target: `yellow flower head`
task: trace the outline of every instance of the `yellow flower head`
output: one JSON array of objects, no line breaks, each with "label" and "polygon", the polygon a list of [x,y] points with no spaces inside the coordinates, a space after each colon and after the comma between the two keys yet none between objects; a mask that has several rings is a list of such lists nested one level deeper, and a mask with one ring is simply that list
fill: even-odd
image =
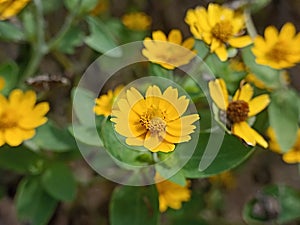
[{"label": "yellow flower head", "polygon": [[210,3],[207,10],[203,7],[197,7],[193,9],[188,10],[186,15],[185,22],[190,26],[190,30],[194,37],[203,41],[210,46],[210,51],[215,53],[222,62],[228,59],[227,46],[229,45],[236,48],[241,48],[246,46],[252,43],[250,36],[246,35],[242,36],[240,35],[243,30],[245,26],[244,18],[242,14],[235,13],[232,9],[221,6],[217,4]]},{"label": "yellow flower head", "polygon": [[28,91],[24,93],[21,90],[17,89],[11,92],[8,99],[2,95],[0,95],[0,147],[6,143],[11,146],[18,146],[24,141],[31,138],[35,135],[35,129],[48,121],[45,115],[49,110],[49,105],[47,102],[43,102],[36,105],[36,94],[32,91]]},{"label": "yellow flower head", "polygon": [[102,95],[98,98],[95,101],[96,104],[94,108],[94,111],[96,115],[103,115],[106,117],[110,115],[112,111],[112,107],[116,98],[124,87],[123,85],[119,85],[113,90],[109,90],[107,94]]},{"label": "yellow flower head", "polygon": [[0,91],[4,88],[5,84],[5,79],[2,77],[0,77]]},{"label": "yellow flower head", "polygon": [[300,129],[298,129],[297,135],[297,139],[292,148],[285,153],[282,151],[277,140],[275,132],[273,129],[274,128],[269,127],[267,131],[267,136],[270,138],[269,143],[269,148],[273,151],[278,153],[283,154],[282,159],[287,163],[291,163],[289,164],[296,163],[300,163]]},{"label": "yellow flower head", "polygon": [[224,123],[228,125],[232,133],[237,136],[244,140],[248,144],[254,146],[258,143],[263,147],[267,149],[268,144],[261,135],[251,128],[247,122],[247,119],[257,114],[267,107],[270,101],[269,95],[265,94],[261,95],[252,99],[253,95],[253,89],[250,84],[247,83],[241,86],[241,88],[237,90],[231,101],[229,97],[227,90],[226,85],[223,79],[217,79],[209,82],[209,88],[210,94],[214,102],[220,110],[220,120],[223,120]]},{"label": "yellow flower head", "polygon": [[157,172],[155,176],[156,186],[158,191],[159,197],[159,208],[160,212],[165,212],[167,209],[169,207],[173,209],[180,209],[182,205],[182,202],[186,202],[190,200],[191,195],[191,191],[189,190],[190,182],[191,181],[186,181],[186,185],[185,186],[181,186],[168,180],[164,180]]},{"label": "yellow flower head", "polygon": [[280,32],[273,26],[270,26],[266,28],[264,33],[265,39],[261,36],[257,36],[254,41],[254,45],[252,49],[253,54],[256,56],[256,63],[269,66],[275,69],[282,69],[291,67],[300,62],[300,32],[296,36],[296,31],[295,26],[291,23],[286,23],[282,28]]},{"label": "yellow flower head", "polygon": [[162,31],[154,31],[152,34],[153,40],[147,36],[143,42],[145,47],[142,51],[143,55],[152,62],[160,65],[167,69],[173,69],[180,66],[187,64],[196,56],[195,53],[196,51],[192,49],[194,45],[194,38],[188,38],[182,42],[182,35],[180,30],[174,29],[169,32],[168,38]]},{"label": "yellow flower head", "polygon": [[182,116],[186,111],[190,101],[184,96],[178,97],[178,90],[170,86],[162,93],[158,86],[153,85],[148,87],[145,99],[138,90],[133,87],[126,91],[125,97],[118,100],[117,103],[117,109],[113,109],[112,114],[115,118],[110,119],[115,123],[115,130],[120,134],[126,137],[126,144],[133,146],[143,146],[153,152],[159,152],[157,151],[168,152],[173,151],[175,147],[174,143],[188,142],[191,139],[190,134],[194,132],[196,126],[192,125],[195,121],[199,120],[199,115],[197,114]]},{"label": "yellow flower head", "polygon": [[137,31],[142,31],[147,30],[149,29],[152,22],[152,18],[143,12],[133,12],[131,13],[125,14],[122,18],[122,23],[129,29]]},{"label": "yellow flower head", "polygon": [[4,20],[9,18],[17,14],[27,5],[30,0],[0,0],[0,20]]}]

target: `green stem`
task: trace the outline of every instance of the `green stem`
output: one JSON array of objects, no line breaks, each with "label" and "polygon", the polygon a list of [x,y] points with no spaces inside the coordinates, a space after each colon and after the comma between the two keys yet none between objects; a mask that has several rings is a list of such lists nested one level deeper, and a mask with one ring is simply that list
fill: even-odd
[{"label": "green stem", "polygon": [[246,26],[248,32],[252,39],[253,39],[257,36],[257,32],[255,26],[251,17],[251,14],[249,9],[245,9],[247,10],[244,10],[244,14]]},{"label": "green stem", "polygon": [[39,65],[41,60],[45,53],[47,48],[46,48],[44,36],[44,29],[43,10],[41,0],[34,0],[35,6],[35,11],[34,15],[37,22],[36,27],[37,32],[36,33],[36,40],[31,43],[32,48],[31,52],[31,56],[29,61],[26,67],[19,84],[21,86],[27,78],[33,75],[36,71]]}]

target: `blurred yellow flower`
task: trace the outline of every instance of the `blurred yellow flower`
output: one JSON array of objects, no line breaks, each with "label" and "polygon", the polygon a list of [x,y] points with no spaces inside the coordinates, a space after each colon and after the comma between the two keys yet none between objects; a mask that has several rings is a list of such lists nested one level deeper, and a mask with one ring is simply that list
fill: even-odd
[{"label": "blurred yellow flower", "polygon": [[112,111],[112,107],[116,98],[124,87],[123,85],[119,85],[113,90],[109,90],[107,93],[107,94],[102,95],[98,98],[95,101],[96,104],[94,108],[94,111],[96,115],[103,115],[106,117],[110,115]]},{"label": "blurred yellow flower", "polygon": [[155,176],[156,186],[158,191],[159,197],[159,208],[160,212],[165,212],[167,209],[169,207],[176,210],[181,208],[182,204],[182,202],[186,202],[190,200],[191,195],[191,191],[189,189],[190,185],[190,181],[186,181],[186,185],[185,186],[181,186],[168,180],[164,180],[157,172]]},{"label": "blurred yellow flower", "polygon": [[47,102],[43,102],[36,105],[36,93],[32,91],[28,91],[24,92],[18,89],[14,89],[10,94],[8,99],[2,95],[0,95],[0,106],[1,104],[0,113],[0,147],[6,143],[11,146],[18,146],[24,141],[31,138],[35,135],[35,129],[48,121],[45,115],[49,110],[49,105]]},{"label": "blurred yellow flower", "polygon": [[190,26],[190,30],[194,37],[203,41],[210,46],[210,51],[216,54],[221,61],[225,61],[228,57],[227,48],[228,45],[235,48],[241,48],[246,46],[252,43],[252,39],[247,35],[241,36],[242,32],[245,27],[245,23],[243,15],[239,13],[235,13],[235,11],[229,8],[223,7],[217,4],[210,3],[207,10],[203,7],[197,7],[194,9],[190,9],[188,10],[185,18],[185,22]]},{"label": "blurred yellow flower", "polygon": [[232,172],[228,171],[220,173],[220,174],[209,177],[209,181],[213,184],[217,185],[218,186],[223,186],[227,189],[232,189],[236,187],[236,180]]},{"label": "blurred yellow flower", "polygon": [[254,116],[260,112],[268,106],[270,99],[268,95],[266,94],[261,95],[252,99],[253,95],[253,89],[250,84],[247,83],[241,86],[236,92],[232,100],[229,100],[229,97],[226,85],[223,79],[218,79],[209,82],[209,89],[211,97],[216,105],[220,110],[220,120],[229,126],[231,133],[239,137],[244,140],[248,144],[254,146],[259,143],[262,147],[267,148],[268,144],[261,135],[251,128],[247,122],[248,118]]},{"label": "blurred yellow flower", "polygon": [[30,0],[0,0],[0,20],[4,20],[9,18],[17,14],[27,5]]},{"label": "blurred yellow flower", "polygon": [[182,35],[180,30],[174,29],[169,32],[168,38],[162,31],[155,31],[152,33],[153,41],[150,37],[145,38],[143,43],[145,47],[142,51],[143,55],[152,62],[160,65],[167,69],[171,69],[171,70],[175,68],[189,63],[196,55],[195,53],[196,51],[192,49],[194,45],[194,38],[188,38],[182,42]]},{"label": "blurred yellow flower", "polygon": [[131,13],[125,14],[122,18],[122,23],[129,29],[137,31],[142,31],[147,30],[149,29],[152,22],[152,18],[143,12],[133,12]]},{"label": "blurred yellow flower", "polygon": [[126,144],[133,146],[143,146],[153,152],[169,152],[175,149],[175,143],[187,142],[191,139],[190,134],[194,132],[196,126],[192,125],[195,121],[199,120],[199,115],[197,114],[182,116],[186,111],[190,101],[184,96],[178,97],[178,90],[170,86],[162,93],[159,87],[155,85],[148,87],[145,99],[138,90],[132,87],[126,91],[125,97],[118,100],[117,102],[117,108],[112,110],[112,116],[115,117],[111,119],[115,124],[115,130],[120,134],[126,137]]},{"label": "blurred yellow flower", "polygon": [[268,26],[265,30],[264,34],[265,38],[261,36],[257,36],[254,41],[254,45],[252,49],[253,54],[256,56],[256,63],[269,66],[275,69],[282,69],[291,67],[300,62],[300,33],[296,34],[295,26],[291,23],[286,23],[282,28],[280,32],[273,26]]},{"label": "blurred yellow flower", "polygon": [[107,11],[107,10],[109,6],[109,0],[98,0],[98,2],[96,6],[92,10],[90,13],[92,15],[96,16]]},{"label": "blurred yellow flower", "polygon": [[269,148],[273,151],[278,153],[283,154],[282,159],[287,163],[291,163],[289,164],[296,163],[300,163],[300,129],[298,129],[297,135],[297,139],[292,148],[285,153],[282,151],[277,140],[275,132],[273,129],[274,128],[269,127],[267,131],[267,136],[270,138],[269,143]]},{"label": "blurred yellow flower", "polygon": [[0,91],[4,88],[5,84],[5,79],[2,77],[0,77]]}]

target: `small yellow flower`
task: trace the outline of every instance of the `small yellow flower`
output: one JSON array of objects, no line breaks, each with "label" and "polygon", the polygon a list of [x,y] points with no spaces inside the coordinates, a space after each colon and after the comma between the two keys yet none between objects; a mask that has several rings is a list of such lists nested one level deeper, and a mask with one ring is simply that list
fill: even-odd
[{"label": "small yellow flower", "polygon": [[0,0],[0,20],[4,20],[9,18],[19,13],[30,1],[31,0]]},{"label": "small yellow flower", "polygon": [[0,95],[0,106],[1,104],[0,113],[0,147],[6,143],[11,146],[18,146],[24,141],[31,138],[35,135],[35,129],[48,121],[45,115],[49,110],[49,105],[47,102],[43,102],[36,105],[36,93],[32,91],[28,91],[24,92],[18,89],[14,89],[10,94],[8,99],[2,95]]},{"label": "small yellow flower", "polygon": [[94,111],[96,115],[103,115],[106,117],[110,115],[112,111],[112,107],[116,98],[124,87],[123,85],[119,85],[114,90],[109,90],[107,94],[102,95],[98,98],[95,101],[96,104],[94,108]]},{"label": "small yellow flower", "polygon": [[281,69],[293,67],[295,64],[300,62],[300,32],[296,36],[296,31],[295,26],[291,23],[286,23],[282,28],[280,32],[273,26],[269,26],[266,28],[264,33],[265,39],[261,36],[257,36],[254,41],[254,45],[252,49],[253,54],[256,56],[256,63],[269,66],[275,69]]},{"label": "small yellow flower", "polygon": [[4,88],[5,84],[5,79],[2,77],[0,77],[0,91]]},{"label": "small yellow flower", "polygon": [[190,101],[184,96],[178,97],[178,90],[170,86],[162,93],[158,86],[153,85],[148,87],[145,99],[138,90],[133,87],[126,91],[125,97],[118,100],[117,103],[117,109],[113,109],[112,114],[115,117],[111,119],[115,124],[115,130],[120,134],[126,137],[126,144],[133,146],[143,146],[152,152],[156,152],[160,151],[165,152],[169,152],[175,149],[175,143],[187,142],[191,139],[190,134],[194,132],[196,126],[192,125],[195,121],[199,120],[199,115],[197,114],[182,116],[186,111]]},{"label": "small yellow flower", "polygon": [[209,89],[211,97],[216,105],[220,110],[220,120],[229,126],[231,133],[239,137],[244,140],[248,144],[254,146],[258,143],[263,147],[267,149],[268,144],[261,135],[251,128],[247,122],[247,119],[257,114],[267,107],[270,101],[269,95],[265,94],[261,95],[252,99],[253,95],[253,89],[250,84],[246,83],[241,88],[237,90],[232,100],[229,100],[229,96],[227,90],[226,85],[223,79],[218,79],[209,82]]},{"label": "small yellow flower", "polygon": [[122,23],[129,29],[137,31],[142,31],[147,30],[149,29],[152,22],[152,18],[143,12],[133,12],[131,13],[125,14],[122,18]]},{"label": "small yellow flower", "polygon": [[167,209],[169,207],[176,210],[181,208],[182,204],[182,202],[186,202],[190,200],[191,195],[191,191],[189,189],[190,185],[190,181],[186,181],[186,185],[185,186],[181,186],[168,180],[164,180],[157,172],[155,176],[156,186],[158,191],[159,197],[159,208],[160,212],[165,212]]},{"label": "small yellow flower", "polygon": [[162,31],[155,31],[152,33],[153,41],[150,37],[145,38],[143,43],[145,47],[142,51],[143,55],[152,62],[160,65],[167,69],[171,69],[171,70],[175,68],[189,63],[196,55],[195,53],[196,51],[192,49],[194,45],[194,38],[188,38],[182,42],[182,35],[180,30],[174,29],[169,32],[168,38]]},{"label": "small yellow flower", "polygon": [[283,154],[282,158],[285,162],[290,164],[295,163],[300,163],[300,129],[298,129],[297,135],[297,139],[292,148],[285,153],[282,151],[277,140],[276,135],[274,131],[270,126],[267,131],[267,136],[270,138],[269,143],[269,147],[271,150],[280,154]]},{"label": "small yellow flower", "polygon": [[185,22],[190,26],[190,30],[194,37],[203,41],[210,46],[210,51],[215,53],[221,61],[226,61],[228,57],[227,46],[229,45],[235,48],[241,48],[246,46],[252,43],[251,37],[247,35],[241,36],[241,33],[245,27],[245,23],[243,15],[239,13],[235,13],[232,9],[221,6],[217,4],[210,3],[207,10],[203,7],[197,7],[194,9],[189,9],[186,15]]}]

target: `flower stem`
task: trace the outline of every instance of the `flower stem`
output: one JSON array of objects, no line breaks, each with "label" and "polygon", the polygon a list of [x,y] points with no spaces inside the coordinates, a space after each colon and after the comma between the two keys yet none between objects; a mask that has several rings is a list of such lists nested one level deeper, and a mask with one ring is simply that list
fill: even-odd
[{"label": "flower stem", "polygon": [[250,10],[249,9],[245,9],[244,12],[245,21],[247,30],[252,39],[253,39],[257,36],[257,32],[252,19],[251,16]]}]

